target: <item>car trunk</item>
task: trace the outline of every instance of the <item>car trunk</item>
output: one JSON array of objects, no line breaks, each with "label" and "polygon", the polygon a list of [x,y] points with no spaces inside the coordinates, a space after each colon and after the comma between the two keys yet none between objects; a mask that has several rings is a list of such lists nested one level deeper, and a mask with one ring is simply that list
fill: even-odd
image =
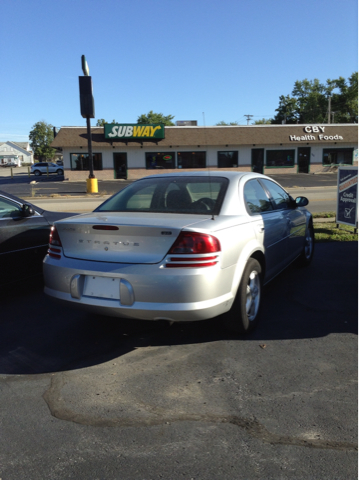
[{"label": "car trunk", "polygon": [[90,214],[82,215],[56,223],[65,256],[83,260],[125,263],[137,263],[150,264],[160,262],[166,255],[182,229],[197,226],[202,222],[208,220],[208,216],[189,215],[157,214],[117,213],[97,212]]}]

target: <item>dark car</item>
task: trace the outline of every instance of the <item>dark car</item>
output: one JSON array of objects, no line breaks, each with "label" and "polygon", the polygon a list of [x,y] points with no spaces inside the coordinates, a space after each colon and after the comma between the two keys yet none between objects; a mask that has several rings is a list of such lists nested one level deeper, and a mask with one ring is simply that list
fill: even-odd
[{"label": "dark car", "polygon": [[42,273],[42,262],[47,252],[50,229],[54,221],[59,220],[74,215],[73,213],[57,212],[46,211],[5,192],[0,191],[0,285],[6,285],[12,282],[24,279]]},{"label": "dark car", "polygon": [[18,167],[18,165],[14,162],[7,162],[9,163],[5,163],[1,165],[1,166],[5,168],[8,167]]}]

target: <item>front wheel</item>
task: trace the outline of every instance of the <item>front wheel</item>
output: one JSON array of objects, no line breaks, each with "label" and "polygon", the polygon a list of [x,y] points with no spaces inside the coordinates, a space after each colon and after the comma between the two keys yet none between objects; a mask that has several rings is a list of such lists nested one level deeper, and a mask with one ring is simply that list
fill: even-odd
[{"label": "front wheel", "polygon": [[247,333],[253,330],[256,326],[258,322],[261,304],[262,282],[262,269],[260,264],[255,258],[250,258],[248,261],[243,273],[242,279],[235,299],[230,311],[224,315],[226,327],[230,330],[239,333]]},{"label": "front wheel", "polygon": [[63,175],[63,170],[59,169],[57,171],[57,175]]},{"label": "front wheel", "polygon": [[314,248],[315,240],[313,224],[311,222],[307,227],[306,231],[304,244],[302,252],[298,260],[299,260],[299,265],[302,266],[308,266],[311,262],[313,258],[314,252]]}]

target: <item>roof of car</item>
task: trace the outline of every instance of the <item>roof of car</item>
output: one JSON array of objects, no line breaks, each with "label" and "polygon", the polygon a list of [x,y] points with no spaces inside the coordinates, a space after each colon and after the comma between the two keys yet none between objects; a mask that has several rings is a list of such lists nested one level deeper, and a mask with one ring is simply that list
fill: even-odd
[{"label": "roof of car", "polygon": [[219,170],[213,171],[208,169],[201,171],[187,172],[189,171],[183,172],[165,173],[150,175],[138,180],[141,180],[150,178],[169,177],[224,177],[230,179],[239,179],[244,177],[253,178],[269,178],[264,175],[257,173],[253,172],[233,171],[228,171],[224,170],[218,171]]}]

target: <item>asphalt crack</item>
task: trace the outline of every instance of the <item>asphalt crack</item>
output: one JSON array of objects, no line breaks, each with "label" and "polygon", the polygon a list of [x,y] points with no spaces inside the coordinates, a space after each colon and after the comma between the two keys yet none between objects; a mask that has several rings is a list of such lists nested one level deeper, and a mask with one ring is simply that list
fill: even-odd
[{"label": "asphalt crack", "polygon": [[141,409],[142,414],[147,413],[147,418],[127,418],[106,418],[102,416],[94,416],[76,413],[72,410],[70,405],[61,397],[61,391],[66,382],[62,377],[52,378],[51,387],[42,394],[52,416],[58,419],[88,426],[101,427],[137,427],[167,425],[177,422],[183,422],[187,421],[220,424],[230,424],[242,429],[250,436],[265,443],[276,445],[291,446],[320,449],[326,449],[344,451],[357,451],[358,447],[356,443],[332,441],[323,439],[307,439],[276,434],[269,431],[255,417],[251,418],[245,418],[234,415],[188,414],[173,414],[163,409],[159,409],[153,410],[150,406],[137,404]]}]

